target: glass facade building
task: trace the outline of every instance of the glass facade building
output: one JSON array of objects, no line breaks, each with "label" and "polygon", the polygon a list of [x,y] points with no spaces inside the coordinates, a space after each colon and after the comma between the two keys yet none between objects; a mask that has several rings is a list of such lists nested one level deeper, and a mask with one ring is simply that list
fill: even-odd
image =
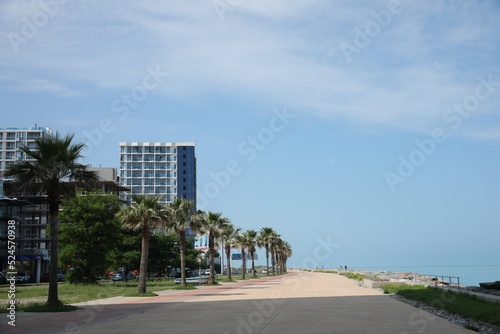
[{"label": "glass facade building", "polygon": [[196,208],[196,167],[195,144],[191,142],[174,143],[160,142],[120,142],[120,162],[119,181],[120,185],[130,189],[130,193],[121,195],[122,200],[130,201],[130,194],[140,194],[152,196],[161,196],[161,202],[166,204],[178,198],[191,200]]}]

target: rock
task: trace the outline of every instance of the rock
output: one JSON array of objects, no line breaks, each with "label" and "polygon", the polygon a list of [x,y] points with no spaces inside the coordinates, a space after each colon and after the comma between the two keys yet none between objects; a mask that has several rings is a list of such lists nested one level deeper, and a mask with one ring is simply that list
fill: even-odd
[{"label": "rock", "polygon": [[485,289],[500,290],[500,281],[496,281],[494,282],[489,282],[479,283],[480,287]]}]

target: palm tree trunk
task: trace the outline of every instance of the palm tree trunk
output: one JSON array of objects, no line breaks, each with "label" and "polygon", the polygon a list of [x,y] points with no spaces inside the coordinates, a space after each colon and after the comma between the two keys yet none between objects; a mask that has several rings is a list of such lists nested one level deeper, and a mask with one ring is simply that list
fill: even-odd
[{"label": "palm tree trunk", "polygon": [[185,233],[186,232],[183,231],[179,232],[180,252],[181,272],[181,285],[182,287],[186,287],[186,283],[185,262],[185,254],[186,246]]},{"label": "palm tree trunk", "polygon": [[272,247],[271,249],[271,253],[272,269],[272,275],[275,276],[275,264],[276,266],[275,257],[275,252]]},{"label": "palm tree trunk", "polygon": [[[47,303],[48,307],[56,307],[62,305],[58,297],[58,233],[59,235],[58,226],[58,220],[59,206],[58,199],[49,199],[50,239],[51,237],[50,248],[51,253],[50,256],[49,283],[49,287]],[[56,197],[60,196],[57,193]]]},{"label": "palm tree trunk", "polygon": [[213,284],[215,283],[214,270],[214,251],[215,253],[214,244],[215,244],[214,237],[212,232],[210,232],[209,235],[209,254],[210,272],[208,284]]},{"label": "palm tree trunk", "polygon": [[252,264],[252,276],[254,276],[255,278],[256,274],[254,259],[255,251],[253,251],[251,252]]},{"label": "palm tree trunk", "polygon": [[266,269],[267,269],[266,271],[268,277],[269,275],[269,244],[267,243],[265,244],[266,258]]},{"label": "palm tree trunk", "polygon": [[[149,247],[149,239],[150,235],[149,228],[148,224],[143,222],[142,231],[142,238],[140,268],[139,278],[137,292],[140,294],[146,293],[146,284],[147,266]],[[127,274],[125,271],[124,276],[125,274],[125,278]]]},{"label": "palm tree trunk", "polygon": [[228,241],[225,246],[227,267],[227,271],[228,279],[231,280],[232,280],[231,265],[230,261],[231,255],[230,253],[231,249],[231,245]]},{"label": "palm tree trunk", "polygon": [[242,279],[245,279],[246,275],[246,258],[245,249],[246,248],[242,247],[242,252],[241,250],[242,256]]}]

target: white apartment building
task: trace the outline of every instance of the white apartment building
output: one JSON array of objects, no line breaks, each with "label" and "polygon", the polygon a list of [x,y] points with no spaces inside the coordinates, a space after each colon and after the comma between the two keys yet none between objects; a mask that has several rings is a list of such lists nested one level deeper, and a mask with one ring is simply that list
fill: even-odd
[{"label": "white apartment building", "polygon": [[23,146],[27,146],[29,148],[34,148],[35,142],[36,139],[42,137],[46,134],[52,134],[52,129],[35,125],[34,127],[19,128],[15,127],[0,128],[0,177],[7,179],[12,179],[3,177],[3,174],[9,166],[19,161],[26,160],[26,155],[19,149]]},{"label": "white apartment building", "polygon": [[121,186],[131,189],[130,193],[122,195],[120,199],[130,201],[130,194],[138,194],[154,196],[161,196],[161,203],[168,203],[177,198],[181,198],[193,201],[196,208],[196,166],[195,143],[191,142],[120,142],[120,161],[119,182]]}]

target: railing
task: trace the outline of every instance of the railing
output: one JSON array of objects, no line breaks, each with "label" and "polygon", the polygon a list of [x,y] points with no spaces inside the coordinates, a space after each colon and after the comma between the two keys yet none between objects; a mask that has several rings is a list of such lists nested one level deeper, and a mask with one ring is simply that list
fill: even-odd
[{"label": "railing", "polygon": [[460,281],[460,277],[452,276],[438,275],[418,274],[414,274],[414,282],[420,284],[430,286],[440,287],[445,286],[461,288]]}]

